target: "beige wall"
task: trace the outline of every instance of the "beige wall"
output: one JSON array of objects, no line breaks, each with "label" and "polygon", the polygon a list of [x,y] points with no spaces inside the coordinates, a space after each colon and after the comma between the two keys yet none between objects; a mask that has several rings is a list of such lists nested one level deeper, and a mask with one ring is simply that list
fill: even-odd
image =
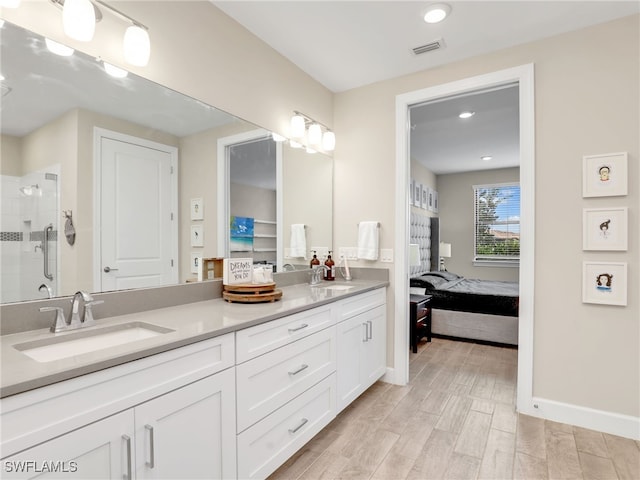
[{"label": "beige wall", "polygon": [[468,278],[477,278],[489,280],[518,281],[519,277],[519,268],[503,266],[491,267],[473,265],[474,239],[474,205],[473,185],[514,182],[519,182],[519,168],[512,168],[441,175],[437,175],[437,189],[439,196],[440,236],[441,241],[452,244],[452,257],[445,260],[447,270],[460,274]]},{"label": "beige wall", "polygon": [[0,174],[14,176],[22,176],[22,164],[21,160],[22,156],[22,140],[18,137],[7,135],[0,135]]},{"label": "beige wall", "polygon": [[[337,246],[352,242],[350,226],[356,218],[377,217],[382,223],[382,244],[393,247],[395,155],[395,95],[532,62],[535,66],[536,160],[536,215],[533,395],[551,400],[636,417],[640,415],[640,340],[638,206],[640,202],[638,161],[639,155],[640,16],[628,18],[367,86],[336,95],[334,124],[339,140],[335,154],[335,236]],[[629,247],[627,252],[582,252],[582,208],[629,205]],[[629,152],[629,195],[617,198],[582,199],[582,155],[620,151]],[[589,305],[581,302],[582,261],[595,259],[627,262],[629,266],[628,307]],[[393,344],[391,314],[388,332],[389,352]]]}]

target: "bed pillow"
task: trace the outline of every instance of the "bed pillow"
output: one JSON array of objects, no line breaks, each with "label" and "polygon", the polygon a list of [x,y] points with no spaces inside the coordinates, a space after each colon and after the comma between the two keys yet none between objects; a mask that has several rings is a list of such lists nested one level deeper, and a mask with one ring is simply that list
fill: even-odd
[{"label": "bed pillow", "polygon": [[460,278],[463,278],[459,275],[451,272],[445,271],[432,271],[434,272],[430,272],[426,275],[430,275],[442,278],[446,280],[447,281],[451,281],[456,280]]},{"label": "bed pillow", "polygon": [[449,281],[439,276],[428,274],[426,274],[421,276],[410,279],[410,287],[423,287],[430,290],[436,289]]}]

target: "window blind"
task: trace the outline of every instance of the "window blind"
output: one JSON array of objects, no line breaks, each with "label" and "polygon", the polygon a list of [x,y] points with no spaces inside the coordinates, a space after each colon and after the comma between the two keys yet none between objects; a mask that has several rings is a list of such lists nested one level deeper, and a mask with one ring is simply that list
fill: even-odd
[{"label": "window blind", "polygon": [[474,261],[507,262],[519,262],[520,248],[520,187],[518,183],[505,184],[479,185],[473,186],[474,192],[475,227],[474,252]]}]

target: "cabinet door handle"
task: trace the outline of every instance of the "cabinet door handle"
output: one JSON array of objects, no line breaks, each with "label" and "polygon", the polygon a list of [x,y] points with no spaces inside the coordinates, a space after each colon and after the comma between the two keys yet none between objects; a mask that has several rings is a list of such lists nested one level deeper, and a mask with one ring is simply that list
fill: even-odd
[{"label": "cabinet door handle", "polygon": [[363,322],[362,325],[364,328],[364,334],[363,343],[367,342],[368,340],[368,327],[366,322]]},{"label": "cabinet door handle", "polygon": [[367,320],[368,328],[368,340],[371,340],[372,338],[372,322],[370,319],[368,322]]},{"label": "cabinet door handle", "polygon": [[127,473],[123,474],[123,480],[132,480],[132,459],[131,442],[131,438],[127,435],[122,435],[122,439],[125,441],[126,449],[126,457]]},{"label": "cabinet door handle", "polygon": [[145,464],[151,469],[153,469],[155,465],[155,460],[154,437],[154,430],[152,426],[146,423],[145,429],[149,434],[149,440],[150,460]]},{"label": "cabinet door handle", "polygon": [[308,368],[308,365],[306,364],[302,364],[301,366],[294,371],[292,371],[288,372],[290,376],[294,376],[306,369]]},{"label": "cabinet door handle", "polygon": [[290,328],[287,330],[291,333],[293,333],[295,332],[303,329],[308,327],[308,324],[303,324],[298,327],[294,328]]},{"label": "cabinet door handle", "polygon": [[308,421],[308,419],[304,418],[302,418],[301,422],[294,428],[288,430],[290,434],[294,434],[305,425]]}]

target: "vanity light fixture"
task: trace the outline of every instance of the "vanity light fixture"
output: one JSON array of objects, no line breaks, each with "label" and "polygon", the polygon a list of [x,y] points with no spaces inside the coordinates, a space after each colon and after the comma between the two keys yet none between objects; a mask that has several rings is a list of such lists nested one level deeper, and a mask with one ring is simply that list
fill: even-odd
[{"label": "vanity light fixture", "polygon": [[129,72],[125,70],[103,61],[103,65],[106,73],[115,78],[123,78],[127,77],[128,73]]},{"label": "vanity light fixture", "polygon": [[335,148],[335,134],[325,125],[298,111],[294,111],[294,114],[291,119],[291,138],[302,139],[305,135],[305,131],[308,125],[307,137],[307,141],[310,146],[322,147],[323,151],[333,151]]},{"label": "vanity light fixture", "polygon": [[73,55],[75,50],[72,48],[54,41],[48,38],[45,38],[45,43],[48,50],[53,53],[60,56],[65,56],[65,57]]},{"label": "vanity light fixture", "polygon": [[482,161],[488,161],[492,160],[493,157],[489,155],[485,155],[480,157]]},{"label": "vanity light fixture", "polygon": [[[146,66],[149,61],[151,49],[148,27],[101,0],[49,0],[55,5],[62,8],[63,25],[65,34],[78,41],[90,41],[94,35],[96,23],[102,19],[102,8],[130,24],[125,31],[123,41],[123,55],[127,63],[137,66]],[[0,0],[2,2],[10,0]]]},{"label": "vanity light fixture", "polygon": [[447,4],[443,3],[437,3],[429,6],[426,11],[424,15],[424,22],[431,24],[438,23],[444,20],[448,16],[451,11],[451,6]]},{"label": "vanity light fixture", "polygon": [[473,111],[464,111],[459,114],[459,118],[464,119],[466,119],[470,118],[475,115],[475,112]]}]

